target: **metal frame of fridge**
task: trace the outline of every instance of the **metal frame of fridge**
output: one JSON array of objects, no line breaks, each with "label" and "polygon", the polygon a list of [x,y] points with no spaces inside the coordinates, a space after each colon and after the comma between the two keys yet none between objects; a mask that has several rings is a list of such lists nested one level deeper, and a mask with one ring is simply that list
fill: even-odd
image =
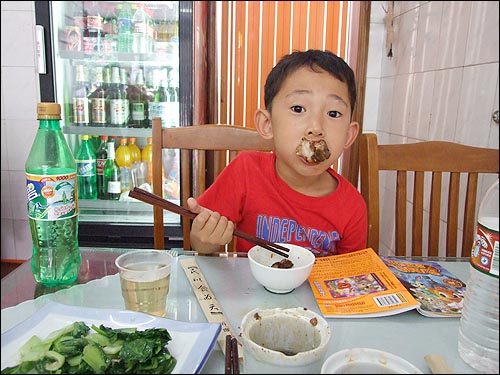
[{"label": "metal frame of fridge", "polygon": [[[151,205],[151,221],[147,223],[141,222],[115,222],[110,219],[97,222],[84,220],[81,216],[79,222],[79,238],[80,246],[110,247],[149,248],[154,248],[153,211]],[[193,91],[194,59],[193,46],[195,42],[193,32],[194,2],[188,1],[179,1],[179,8],[179,122],[180,126],[190,126],[193,122],[193,104],[195,95]],[[54,102],[59,99],[56,96],[56,86],[54,70],[55,60],[53,44],[54,40],[51,17],[51,1],[35,1],[35,11],[36,25],[43,26],[44,50],[37,53],[46,55],[45,74],[39,74],[40,88],[40,97],[42,102]],[[182,222],[179,217],[171,218],[165,221],[165,240],[166,248],[182,247]],[[144,132],[152,129],[134,129],[139,131],[140,136],[144,136]],[[101,201],[105,204],[109,201]],[[84,134],[84,127],[81,134]],[[148,205],[141,202],[139,204]]]}]

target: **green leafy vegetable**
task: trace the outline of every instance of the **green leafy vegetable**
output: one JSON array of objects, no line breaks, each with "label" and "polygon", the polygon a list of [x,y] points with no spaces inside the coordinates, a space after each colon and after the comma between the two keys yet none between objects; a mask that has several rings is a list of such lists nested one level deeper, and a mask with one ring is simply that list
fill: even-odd
[{"label": "green leafy vegetable", "polygon": [[44,341],[35,335],[23,345],[20,350],[21,363],[15,366],[5,368],[1,370],[1,374],[126,374],[170,374],[178,361],[170,353],[165,345],[173,339],[166,328],[152,328],[140,331],[135,328],[112,329],[103,325],[89,327],[83,322],[76,322],[51,333]]}]

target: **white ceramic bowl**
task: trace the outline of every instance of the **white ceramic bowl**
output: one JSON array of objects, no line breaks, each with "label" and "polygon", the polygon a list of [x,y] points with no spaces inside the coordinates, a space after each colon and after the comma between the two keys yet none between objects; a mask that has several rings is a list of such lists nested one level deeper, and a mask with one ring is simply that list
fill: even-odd
[{"label": "white ceramic bowl", "polygon": [[251,271],[256,280],[268,290],[272,292],[281,294],[288,293],[292,291],[306,281],[312,269],[315,259],[314,254],[305,248],[297,245],[281,243],[290,250],[288,259],[293,262],[293,268],[272,268],[271,265],[283,259],[283,257],[273,252],[259,246],[255,246],[250,249],[248,253],[248,257]]},{"label": "white ceramic bowl", "polygon": [[242,340],[244,361],[244,373],[319,373],[331,335],[330,327],[324,318],[316,313],[303,307],[283,309],[279,308],[269,309],[255,309],[245,314],[240,327],[240,335]]},{"label": "white ceramic bowl", "polygon": [[323,364],[321,370],[321,374],[411,374],[423,374],[420,370],[412,364],[404,359],[391,353],[369,348],[352,348],[337,352],[329,356]]}]

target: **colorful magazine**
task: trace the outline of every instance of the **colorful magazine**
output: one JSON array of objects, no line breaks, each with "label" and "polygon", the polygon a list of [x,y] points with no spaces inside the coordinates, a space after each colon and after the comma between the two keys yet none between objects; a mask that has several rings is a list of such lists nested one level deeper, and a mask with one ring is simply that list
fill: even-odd
[{"label": "colorful magazine", "polygon": [[374,317],[392,315],[418,308],[418,303],[411,294],[385,264],[373,249],[369,248],[350,253],[317,258],[308,280],[323,317],[338,317],[355,318]]},{"label": "colorful magazine", "polygon": [[452,274],[437,262],[409,260],[392,257],[381,257],[383,261],[410,292],[419,303],[418,312],[425,316],[432,317],[460,317],[463,305],[463,300],[465,293],[466,287],[465,283]]}]

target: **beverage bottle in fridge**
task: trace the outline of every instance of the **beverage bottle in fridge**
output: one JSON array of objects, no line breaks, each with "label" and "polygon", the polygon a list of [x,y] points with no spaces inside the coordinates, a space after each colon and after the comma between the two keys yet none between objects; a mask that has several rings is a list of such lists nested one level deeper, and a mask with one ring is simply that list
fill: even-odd
[{"label": "beverage bottle in fridge", "polygon": [[96,75],[95,79],[96,83],[96,88],[90,95],[91,118],[92,126],[103,127],[105,126],[107,121],[106,116],[107,112],[106,105],[106,92],[104,87],[103,68],[101,65],[96,68]]},{"label": "beverage bottle in fridge", "polygon": [[109,122],[111,126],[120,127],[125,127],[127,123],[128,119],[128,114],[129,110],[128,106],[128,102],[121,87],[120,68],[114,65],[112,68],[111,82],[107,97],[110,114],[109,118]]},{"label": "beverage bottle in fridge", "polygon": [[129,147],[131,157],[131,161],[132,163],[136,162],[140,162],[142,157],[140,148],[137,146],[135,137],[130,137],[129,140],[128,149]]},{"label": "beverage bottle in fridge", "polygon": [[155,113],[149,115],[151,124],[154,117],[160,117],[162,122],[162,127],[168,127],[169,108],[170,96],[168,90],[168,84],[167,71],[163,69],[162,73],[162,77],[159,85],[154,95]]},{"label": "beverage bottle in fridge", "polygon": [[142,157],[142,161],[147,163],[148,167],[148,176],[147,181],[152,187],[152,137],[148,137],[147,139],[147,143],[142,150],[141,157]]},{"label": "beverage bottle in fridge", "polygon": [[133,20],[133,14],[131,8],[130,2],[123,2],[122,4],[118,4],[117,7],[119,9],[118,14],[118,52],[127,53],[132,52],[132,42]]},{"label": "beverage bottle in fridge", "polygon": [[82,141],[79,149],[76,155],[75,160],[77,164],[77,175],[78,199],[88,199],[93,200],[97,199],[97,180],[96,157],[93,146],[90,142],[88,135],[82,135]]},{"label": "beverage bottle in fridge", "polygon": [[129,121],[130,117],[130,104],[128,96],[128,72],[125,68],[120,68],[120,88],[122,95],[124,99],[125,109],[125,126],[128,126]]},{"label": "beverage bottle in fridge", "polygon": [[137,9],[133,16],[133,22],[132,45],[132,53],[148,53],[151,51],[149,49],[148,30],[149,23],[148,16],[144,10],[144,3],[137,3]]},{"label": "beverage bottle in fridge", "polygon": [[485,373],[498,373],[499,365],[499,238],[499,182],[498,177],[487,191],[479,206],[476,228],[476,235],[471,254],[470,263],[470,277],[467,284],[460,322],[458,341],[458,350],[463,360],[478,371]]},{"label": "beverage bottle in fridge", "polygon": [[104,5],[106,6],[106,12],[103,21],[103,28],[105,35],[109,34],[114,35],[118,34],[118,25],[117,16],[115,12],[115,7],[113,4]]},{"label": "beverage bottle in fridge", "polygon": [[75,125],[82,126],[88,126],[90,121],[89,100],[88,98],[89,94],[88,89],[88,85],[85,73],[85,69],[83,65],[76,65],[75,69],[76,71],[75,83],[72,91],[73,93],[72,101],[73,105],[73,120]]},{"label": "beverage bottle in fridge", "polygon": [[130,167],[131,163],[131,154],[129,148],[127,144],[127,138],[120,138],[120,144],[118,148],[116,149],[115,154],[116,161],[119,167]]},{"label": "beverage bottle in fridge", "polygon": [[106,200],[119,200],[121,191],[121,185],[119,177],[120,175],[120,170],[118,165],[115,159],[115,147],[113,142],[107,142],[107,159],[104,168],[104,189],[106,193]]},{"label": "beverage bottle in fridge", "polygon": [[106,199],[106,193],[104,189],[104,168],[107,158],[107,146],[108,136],[106,135],[100,136],[101,142],[96,152],[96,161],[97,183],[97,191],[98,199],[102,199],[102,200]]},{"label": "beverage bottle in fridge", "polygon": [[88,11],[87,16],[87,33],[84,39],[84,51],[88,54],[93,54],[98,55],[102,54],[103,48],[102,49],[104,36],[103,31],[103,18],[100,11],[99,6],[97,1],[92,1],[91,6]]},{"label": "beverage bottle in fridge", "polygon": [[144,83],[144,74],[142,69],[139,69],[137,72],[134,85],[129,85],[129,93],[130,115],[130,125],[134,127],[143,128],[147,128],[148,119],[148,115],[147,111],[148,107],[147,94],[146,89]]},{"label": "beverage bottle in fridge", "polygon": [[28,157],[25,164],[28,215],[33,247],[31,265],[35,280],[47,286],[70,284],[76,280],[80,269],[81,257],[78,240],[78,216],[77,177],[77,168],[75,160],[60,127],[61,111],[60,105],[56,103],[38,103],[37,108],[39,126]]},{"label": "beverage bottle in fridge", "polygon": [[131,164],[132,163],[130,150],[127,144],[127,138],[121,138],[119,147],[116,150],[116,162],[120,168],[120,172],[121,192],[128,191],[132,189]]}]

